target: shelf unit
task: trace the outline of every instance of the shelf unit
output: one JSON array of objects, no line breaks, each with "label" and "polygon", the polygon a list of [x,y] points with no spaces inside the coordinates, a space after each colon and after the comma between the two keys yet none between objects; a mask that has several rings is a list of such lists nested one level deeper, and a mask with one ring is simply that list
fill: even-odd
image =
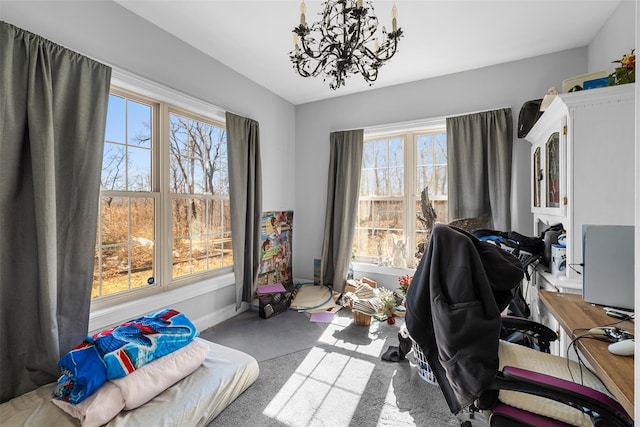
[{"label": "shelf unit", "polygon": [[[532,195],[531,206],[534,217],[534,235],[538,235],[550,225],[562,222],[567,234],[567,265],[575,266],[582,263],[582,224],[595,224],[634,225],[634,99],[635,83],[558,95],[525,138],[532,144],[531,157]],[[579,274],[573,268],[567,268],[565,278],[547,278],[554,284],[576,287],[575,281],[581,282]]]},{"label": "shelf unit", "polygon": [[[528,290],[528,301],[532,309],[533,318],[561,332],[557,323],[538,300],[537,289],[543,289],[582,294],[582,279],[580,274],[582,259],[582,224],[597,224],[633,225],[635,221],[634,213],[635,127],[635,83],[558,95],[526,136],[531,145],[531,208],[534,220],[533,232],[536,236],[551,225],[562,223],[566,232],[566,275],[554,276],[545,270],[544,266],[538,265]],[[560,332],[560,342],[556,349],[556,354],[565,355],[568,336]]]}]

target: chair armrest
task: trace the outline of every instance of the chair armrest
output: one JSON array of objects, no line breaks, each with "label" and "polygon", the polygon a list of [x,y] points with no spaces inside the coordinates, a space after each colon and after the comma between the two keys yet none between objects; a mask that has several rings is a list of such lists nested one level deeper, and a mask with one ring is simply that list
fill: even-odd
[{"label": "chair armrest", "polygon": [[511,390],[535,395],[551,399],[581,410],[594,418],[605,420],[610,426],[634,426],[633,421],[618,402],[605,394],[580,384],[544,374],[509,366],[505,366],[502,372],[499,372],[490,388],[496,390]]},{"label": "chair armrest", "polygon": [[505,333],[500,338],[505,340],[518,343],[518,340],[514,341],[507,338],[517,332],[527,335],[537,341],[539,345],[540,351],[549,352],[549,343],[555,341],[558,337],[555,331],[540,323],[524,318],[509,316],[501,316],[502,328]]}]

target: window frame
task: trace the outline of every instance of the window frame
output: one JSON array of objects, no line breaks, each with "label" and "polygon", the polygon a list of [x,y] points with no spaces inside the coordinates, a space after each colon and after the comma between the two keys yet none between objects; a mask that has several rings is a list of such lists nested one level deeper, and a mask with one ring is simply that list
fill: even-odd
[{"label": "window frame", "polygon": [[[127,302],[131,302],[196,283],[215,282],[233,272],[233,265],[183,276],[173,279],[172,274],[172,233],[171,204],[174,196],[180,196],[169,192],[169,177],[168,122],[170,113],[186,116],[226,130],[225,110],[185,94],[124,71],[114,69],[112,73],[110,93],[144,103],[152,106],[152,141],[151,188],[149,192],[124,191],[107,191],[109,195],[127,197],[153,197],[155,204],[154,242],[154,276],[155,282],[153,286],[145,286],[113,294],[91,298],[92,309],[103,309]],[[99,198],[102,203],[103,192],[101,188]],[[100,230],[96,235],[100,239]],[[101,242],[97,241],[96,246]]]},{"label": "window frame", "polygon": [[[416,223],[416,206],[420,199],[421,188],[418,192],[416,180],[417,176],[417,141],[419,136],[428,133],[446,133],[446,117],[438,117],[429,119],[378,126],[365,129],[363,142],[379,139],[386,139],[399,138],[403,140],[404,195],[400,196],[367,196],[365,200],[402,200],[404,207],[402,217],[403,234],[407,250],[407,268],[415,268],[413,255],[417,246],[416,237],[417,228]],[[363,256],[356,254],[353,261],[363,264],[367,264],[376,268],[394,268],[388,265],[377,263],[377,256]],[[448,197],[438,196],[430,194],[430,200],[448,200]],[[358,196],[358,209],[361,198]],[[359,226],[356,221],[355,227]]]}]

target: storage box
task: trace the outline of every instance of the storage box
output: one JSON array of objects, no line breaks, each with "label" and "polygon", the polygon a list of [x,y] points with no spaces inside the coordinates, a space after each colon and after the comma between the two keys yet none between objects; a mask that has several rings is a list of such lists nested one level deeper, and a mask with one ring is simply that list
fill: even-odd
[{"label": "storage box", "polygon": [[609,77],[603,77],[601,78],[589,80],[584,81],[583,86],[583,90],[598,88],[603,87],[607,87],[609,84]]},{"label": "storage box", "polygon": [[598,72],[590,73],[577,76],[569,78],[564,80],[562,85],[563,93],[568,93],[570,89],[571,89],[575,86],[579,86],[583,89],[584,82],[588,80],[599,79],[599,78],[608,77],[608,73],[605,71],[600,71]]}]

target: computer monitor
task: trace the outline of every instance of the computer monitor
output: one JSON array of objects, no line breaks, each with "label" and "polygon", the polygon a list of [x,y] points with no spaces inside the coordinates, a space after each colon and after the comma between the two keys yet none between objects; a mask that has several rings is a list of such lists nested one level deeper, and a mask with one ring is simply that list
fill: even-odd
[{"label": "computer monitor", "polygon": [[583,299],[588,302],[600,305],[634,310],[634,226],[612,225],[598,225],[584,224],[582,228],[583,248]]}]

